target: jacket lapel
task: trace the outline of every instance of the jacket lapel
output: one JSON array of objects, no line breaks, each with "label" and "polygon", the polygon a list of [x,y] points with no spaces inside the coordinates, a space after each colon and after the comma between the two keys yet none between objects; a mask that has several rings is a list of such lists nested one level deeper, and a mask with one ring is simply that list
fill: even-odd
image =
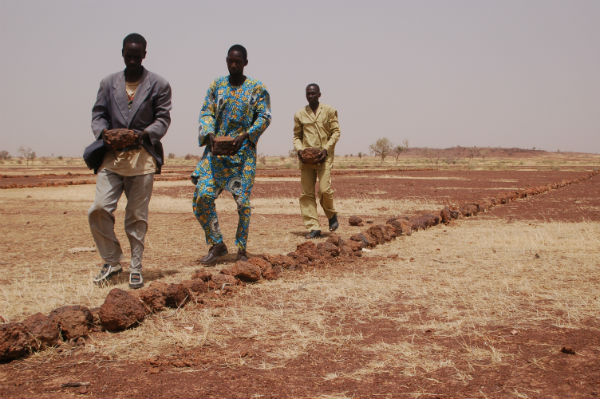
[{"label": "jacket lapel", "polygon": [[315,122],[317,118],[316,117],[316,116],[318,113],[318,109],[317,112],[317,114],[316,114],[314,113],[310,107],[310,105],[307,105],[305,109],[306,114],[308,117],[310,121]]},{"label": "jacket lapel", "polygon": [[124,121],[128,121],[129,112],[128,107],[128,102],[126,93],[125,88],[125,80],[124,73],[119,73],[113,83],[113,97],[118,109],[122,116]]}]

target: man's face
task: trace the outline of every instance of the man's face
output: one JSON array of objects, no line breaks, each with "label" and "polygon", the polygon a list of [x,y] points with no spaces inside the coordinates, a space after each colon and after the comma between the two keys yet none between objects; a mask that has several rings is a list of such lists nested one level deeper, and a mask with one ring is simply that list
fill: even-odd
[{"label": "man's face", "polygon": [[244,59],[243,55],[240,51],[234,50],[230,51],[226,58],[227,67],[230,75],[242,75],[245,66],[247,65],[248,61]]},{"label": "man's face", "polygon": [[309,104],[310,105],[314,105],[318,104],[318,101],[321,95],[320,90],[315,86],[308,86],[306,89],[306,97]]},{"label": "man's face", "polygon": [[146,53],[142,44],[138,43],[127,42],[122,50],[122,55],[127,69],[131,70],[136,71],[141,69],[142,61],[145,57]]}]

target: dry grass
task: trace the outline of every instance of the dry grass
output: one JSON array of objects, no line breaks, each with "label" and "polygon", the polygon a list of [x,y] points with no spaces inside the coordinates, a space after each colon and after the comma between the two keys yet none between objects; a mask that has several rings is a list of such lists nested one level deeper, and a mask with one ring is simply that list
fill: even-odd
[{"label": "dry grass", "polygon": [[[351,215],[358,214],[374,216],[388,215],[391,209],[404,212],[410,212],[416,210],[435,210],[445,206],[441,203],[422,199],[386,199],[376,200],[364,197],[335,199],[336,209],[341,215]],[[262,198],[258,197],[251,200],[253,215],[299,215],[298,197]],[[164,195],[153,195],[151,203],[151,211],[162,212],[190,213],[191,207],[191,198],[175,198]],[[218,212],[228,212],[232,214],[236,212],[236,204],[229,193],[225,192],[216,200],[216,207]],[[155,187],[188,187],[190,183],[179,181],[155,181]],[[295,178],[259,178],[256,180],[277,181],[292,181],[299,180]],[[376,195],[385,195],[386,191],[378,190],[370,193]],[[319,212],[323,215],[322,209],[318,207]]]},{"label": "dry grass", "polygon": [[[432,372],[444,368],[454,369],[455,378],[466,382],[470,380],[473,366],[494,366],[511,364],[513,354],[498,350],[502,338],[490,331],[506,326],[517,332],[548,323],[562,328],[577,329],[600,312],[600,304],[597,298],[597,285],[600,275],[598,247],[587,245],[600,235],[600,223],[544,224],[513,223],[499,226],[495,220],[469,220],[453,228],[438,227],[379,247],[368,254],[374,256],[400,255],[398,259],[383,258],[370,267],[361,267],[360,262],[342,274],[335,270],[322,270],[301,274],[290,273],[280,280],[245,287],[223,307],[188,308],[156,315],[137,329],[97,340],[87,350],[106,354],[118,359],[137,359],[170,352],[174,348],[226,348],[238,339],[262,356],[226,358],[222,361],[260,369],[279,368],[317,348],[342,348],[350,346],[371,359],[360,367],[348,371],[324,372],[323,380],[343,378],[355,379],[392,369],[406,376]],[[357,326],[385,321],[399,332],[384,342],[371,342]],[[422,337],[425,331],[432,331],[432,340],[415,342],[415,337]],[[437,339],[455,341],[453,348],[439,346]],[[452,359],[461,358],[467,364],[457,365]]]},{"label": "dry grass", "polygon": [[[0,190],[0,210],[4,223],[0,226],[2,259],[3,275],[0,279],[0,315],[7,320],[15,320],[37,312],[47,312],[65,304],[80,304],[88,306],[99,306],[112,286],[96,287],[90,283],[100,261],[95,251],[78,251],[78,249],[95,247],[87,225],[87,210],[93,201],[95,185],[77,185],[73,186],[14,189]],[[155,275],[162,271],[173,272],[164,280],[171,281],[186,278],[198,267],[196,261],[207,249],[202,232],[191,212],[191,199],[154,195],[151,201],[150,227],[146,242],[146,270]],[[273,253],[286,253],[293,250],[303,239],[304,231],[296,198],[253,199],[253,221],[249,239],[251,252],[258,248]],[[439,209],[442,205],[433,202],[414,200],[395,200],[342,199],[335,203],[341,215],[364,214],[374,217],[389,215],[392,208],[396,212],[407,213],[417,209]],[[236,205],[231,197],[225,194],[216,201],[227,246],[234,248],[233,240],[237,223]],[[123,214],[126,201],[121,199],[116,214],[115,231],[125,254],[123,265],[127,268],[129,248],[127,239],[123,231]],[[188,183],[173,181],[155,182],[157,187],[176,187]],[[285,215],[289,221],[274,228],[273,221],[276,215]],[[181,219],[177,229],[172,229],[174,215]],[[361,227],[346,227],[348,233],[359,232]],[[126,282],[123,278],[115,287],[127,288]]]},{"label": "dry grass", "polygon": [[[95,190],[95,185],[74,185],[68,186],[14,189],[5,189],[0,191],[0,203],[8,201],[50,201],[67,204],[74,209],[88,209],[93,201]],[[443,204],[423,199],[404,199],[396,200],[390,199],[374,200],[366,198],[342,199],[336,199],[336,207],[341,214],[371,214],[375,216],[382,213],[377,210],[382,207],[407,211],[419,209],[440,209]],[[298,197],[283,198],[252,198],[251,202],[254,214],[278,214],[299,215]],[[191,214],[191,197],[179,198],[154,194],[151,200],[149,212],[162,212]],[[216,201],[217,211],[236,213],[236,203],[229,194],[225,192]],[[154,187],[184,187],[189,186],[189,182],[175,181],[155,181]],[[118,206],[118,210],[124,211],[126,203],[123,197]],[[387,194],[383,189],[370,194]]]}]

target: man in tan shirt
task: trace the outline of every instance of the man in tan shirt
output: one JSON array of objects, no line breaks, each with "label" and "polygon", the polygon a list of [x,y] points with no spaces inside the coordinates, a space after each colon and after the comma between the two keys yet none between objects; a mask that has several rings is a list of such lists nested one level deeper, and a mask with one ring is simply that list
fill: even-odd
[{"label": "man in tan shirt", "polygon": [[[329,221],[329,230],[334,232],[339,226],[333,200],[334,191],[331,187],[331,171],[333,164],[335,146],[340,136],[340,130],[338,120],[337,111],[331,106],[319,103],[319,99],[321,95],[319,86],[315,83],[311,83],[306,88],[306,97],[309,104],[294,114],[294,146],[300,160],[302,194],[299,200],[303,221],[309,232],[305,237],[309,239],[321,237],[321,232],[318,219],[315,192],[315,184],[318,177],[319,183],[319,197],[320,203]],[[320,162],[316,164],[303,163],[301,151],[310,147],[321,149],[319,157]]]}]

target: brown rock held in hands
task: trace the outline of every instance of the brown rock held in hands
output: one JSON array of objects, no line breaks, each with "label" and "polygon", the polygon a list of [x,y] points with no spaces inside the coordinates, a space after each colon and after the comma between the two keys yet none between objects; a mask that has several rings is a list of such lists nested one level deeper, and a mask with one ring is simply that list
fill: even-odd
[{"label": "brown rock held in hands", "polygon": [[213,155],[231,155],[235,154],[235,149],[233,143],[235,138],[224,136],[214,137],[213,144]]},{"label": "brown rock held in hands", "polygon": [[301,149],[302,162],[306,164],[315,164],[319,163],[321,152],[320,148],[310,147],[302,150]]}]

